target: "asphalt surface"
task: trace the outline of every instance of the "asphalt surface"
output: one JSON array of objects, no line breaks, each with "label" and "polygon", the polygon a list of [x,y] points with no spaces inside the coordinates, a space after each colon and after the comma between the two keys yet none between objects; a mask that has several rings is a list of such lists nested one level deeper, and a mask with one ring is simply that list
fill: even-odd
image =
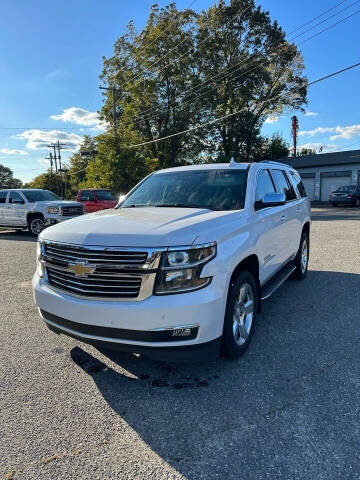
[{"label": "asphalt surface", "polygon": [[35,243],[27,233],[0,232],[1,287],[0,412],[0,478],[12,479],[207,479],[332,479],[360,479],[360,459],[360,208],[319,209],[313,211],[310,272],[304,282],[288,281],[264,305],[263,313],[258,316],[255,334],[248,352],[238,361],[221,360],[205,365],[176,366],[126,354],[105,355],[97,350],[66,337],[53,335],[40,321],[32,300],[31,279],[34,269]]}]

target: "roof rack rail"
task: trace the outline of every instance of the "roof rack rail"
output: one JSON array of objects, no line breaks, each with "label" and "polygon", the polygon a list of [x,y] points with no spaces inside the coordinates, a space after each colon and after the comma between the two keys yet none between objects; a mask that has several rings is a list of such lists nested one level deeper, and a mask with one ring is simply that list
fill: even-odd
[{"label": "roof rack rail", "polygon": [[263,160],[258,163],[268,163],[278,165],[289,167],[290,167],[290,165],[283,163],[275,161],[269,160]]}]

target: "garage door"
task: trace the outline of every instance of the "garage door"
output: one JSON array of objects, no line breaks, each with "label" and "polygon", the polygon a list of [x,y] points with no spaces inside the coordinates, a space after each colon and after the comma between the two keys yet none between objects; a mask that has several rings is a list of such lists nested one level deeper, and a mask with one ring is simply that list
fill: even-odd
[{"label": "garage door", "polygon": [[315,200],[314,199],[315,185],[315,178],[313,177],[311,178],[303,178],[303,183],[308,196],[311,201]]},{"label": "garage door", "polygon": [[331,192],[336,190],[340,187],[346,185],[351,185],[352,181],[351,174],[346,176],[330,177],[325,176],[321,178],[321,201],[329,201],[329,196]]}]

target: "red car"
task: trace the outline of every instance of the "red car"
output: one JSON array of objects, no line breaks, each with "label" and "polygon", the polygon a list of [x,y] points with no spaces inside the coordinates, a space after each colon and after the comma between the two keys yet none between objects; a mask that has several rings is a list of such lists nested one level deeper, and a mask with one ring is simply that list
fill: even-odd
[{"label": "red car", "polygon": [[82,190],[79,190],[76,201],[83,203],[84,207],[86,213],[89,213],[105,209],[114,208],[118,203],[113,196],[109,190],[101,189],[86,189]]}]

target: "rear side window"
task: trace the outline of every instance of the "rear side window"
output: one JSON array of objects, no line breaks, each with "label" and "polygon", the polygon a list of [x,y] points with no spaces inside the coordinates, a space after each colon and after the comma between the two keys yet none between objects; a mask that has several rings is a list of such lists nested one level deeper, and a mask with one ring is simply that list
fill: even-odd
[{"label": "rear side window", "polygon": [[22,197],[18,192],[14,192],[12,191],[9,196],[9,203],[25,203]]},{"label": "rear side window", "polygon": [[281,170],[271,170],[271,174],[275,183],[276,187],[278,193],[284,193],[286,197],[286,201],[290,201],[293,200],[297,198],[295,192],[293,188],[290,184],[283,171]]},{"label": "rear side window", "polygon": [[265,195],[271,193],[275,193],[275,190],[273,182],[270,176],[269,171],[264,169],[259,172],[257,179],[256,187],[255,198],[256,205],[260,205],[259,202],[263,199]]},{"label": "rear side window", "polygon": [[0,191],[0,204],[3,203],[5,203],[6,202],[7,192],[8,191]]},{"label": "rear side window", "polygon": [[291,175],[294,182],[301,197],[307,197],[307,194],[304,185],[300,176],[297,172],[291,171]]},{"label": "rear side window", "polygon": [[83,190],[81,194],[81,201],[90,201],[94,202],[95,200],[95,198],[92,192],[88,190]]}]

